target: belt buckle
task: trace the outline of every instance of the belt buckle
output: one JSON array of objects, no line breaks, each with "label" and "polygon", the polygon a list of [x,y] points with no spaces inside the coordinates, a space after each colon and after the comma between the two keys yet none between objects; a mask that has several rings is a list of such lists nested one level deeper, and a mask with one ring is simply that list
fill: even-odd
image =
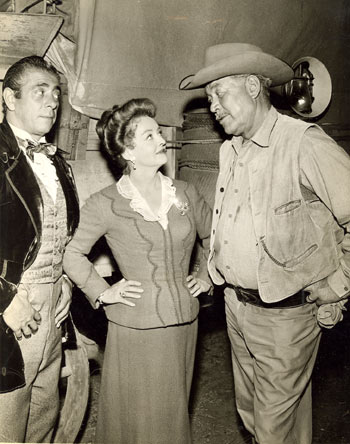
[{"label": "belt buckle", "polygon": [[249,300],[249,299],[245,293],[244,295],[244,293],[240,288],[236,287],[234,289],[236,293],[237,297],[237,299],[245,305],[246,305]]}]

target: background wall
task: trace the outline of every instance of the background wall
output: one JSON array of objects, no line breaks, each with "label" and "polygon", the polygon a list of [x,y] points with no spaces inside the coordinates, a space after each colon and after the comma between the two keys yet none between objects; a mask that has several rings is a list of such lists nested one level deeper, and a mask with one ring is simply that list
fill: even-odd
[{"label": "background wall", "polygon": [[[178,85],[181,79],[201,68],[205,48],[214,44],[226,42],[249,42],[291,63],[303,56],[315,56],[325,64],[330,73],[333,83],[333,102],[321,120],[341,124],[348,123],[349,89],[350,63],[348,55],[350,43],[349,30],[350,2],[346,0],[199,0],[192,1],[184,0],[110,0],[80,0],[80,20],[86,16],[80,27],[80,32],[84,32],[77,41],[77,61],[82,60],[82,50],[85,62],[76,66],[77,83],[71,101],[74,107],[92,117],[99,117],[102,110],[133,97],[149,97],[157,103],[159,120],[162,124],[180,126],[182,122],[182,113],[189,101],[202,95],[202,91],[188,92],[178,91]],[[62,58],[69,56],[68,45],[63,44]]]}]

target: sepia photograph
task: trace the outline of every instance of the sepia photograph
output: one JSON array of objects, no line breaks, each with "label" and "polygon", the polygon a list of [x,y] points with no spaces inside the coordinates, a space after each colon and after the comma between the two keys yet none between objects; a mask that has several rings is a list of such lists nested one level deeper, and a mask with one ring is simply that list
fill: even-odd
[{"label": "sepia photograph", "polygon": [[155,444],[350,444],[350,81],[350,2],[339,0],[0,0],[0,80],[2,99],[0,125],[0,443]]}]

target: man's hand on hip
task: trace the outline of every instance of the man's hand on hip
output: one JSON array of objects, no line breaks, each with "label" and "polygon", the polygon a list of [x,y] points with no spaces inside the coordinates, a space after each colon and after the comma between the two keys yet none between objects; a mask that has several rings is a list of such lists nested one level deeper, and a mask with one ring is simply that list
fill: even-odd
[{"label": "man's hand on hip", "polygon": [[307,297],[307,302],[311,303],[315,302],[318,306],[330,303],[338,302],[342,299],[332,290],[328,283],[327,278],[325,278],[305,288],[305,290],[311,292]]},{"label": "man's hand on hip", "polygon": [[18,340],[22,338],[22,336],[29,337],[38,330],[41,320],[41,316],[39,312],[34,309],[28,299],[28,295],[27,291],[23,289],[19,289],[19,290],[3,314],[4,321],[13,332]]}]

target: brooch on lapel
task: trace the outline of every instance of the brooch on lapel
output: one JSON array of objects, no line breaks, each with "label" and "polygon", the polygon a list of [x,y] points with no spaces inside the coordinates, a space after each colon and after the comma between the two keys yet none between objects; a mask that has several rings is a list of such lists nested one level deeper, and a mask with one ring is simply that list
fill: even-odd
[{"label": "brooch on lapel", "polygon": [[189,203],[187,202],[182,202],[177,198],[175,196],[174,200],[174,204],[179,211],[182,216],[186,214],[189,209]]}]

